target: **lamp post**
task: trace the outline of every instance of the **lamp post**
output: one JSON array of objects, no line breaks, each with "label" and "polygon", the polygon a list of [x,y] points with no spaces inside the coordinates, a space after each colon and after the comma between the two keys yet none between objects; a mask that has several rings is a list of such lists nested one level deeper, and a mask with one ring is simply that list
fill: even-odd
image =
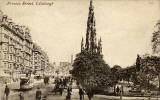
[{"label": "lamp post", "polygon": [[122,100],[122,86],[121,84],[120,95],[120,100]]}]

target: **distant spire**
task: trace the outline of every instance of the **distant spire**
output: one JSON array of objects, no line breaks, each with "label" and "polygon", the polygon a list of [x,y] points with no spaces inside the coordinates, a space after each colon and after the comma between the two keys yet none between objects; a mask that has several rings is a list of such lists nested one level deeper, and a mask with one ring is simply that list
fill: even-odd
[{"label": "distant spire", "polygon": [[0,21],[2,21],[3,12],[0,10]]},{"label": "distant spire", "polygon": [[100,36],[100,42],[99,40],[100,46],[100,53],[102,53],[102,41]]},{"label": "distant spire", "polygon": [[93,9],[92,10],[94,9],[93,5],[93,1],[91,0],[90,1],[90,5],[89,9]]},{"label": "distant spire", "polygon": [[82,36],[81,47],[81,53],[84,49],[84,47],[83,38]]},{"label": "distant spire", "polygon": [[101,37],[98,42],[97,52],[101,54],[102,52],[102,46],[101,41],[102,43],[101,39]]},{"label": "distant spire", "polygon": [[71,56],[71,64],[73,64],[73,53]]}]

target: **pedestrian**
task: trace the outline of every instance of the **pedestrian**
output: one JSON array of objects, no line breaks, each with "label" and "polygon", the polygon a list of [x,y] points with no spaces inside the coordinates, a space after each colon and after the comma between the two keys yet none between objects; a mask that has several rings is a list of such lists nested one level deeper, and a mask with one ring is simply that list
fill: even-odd
[{"label": "pedestrian", "polygon": [[71,98],[71,87],[68,87],[67,89],[67,93],[66,100],[70,100]]},{"label": "pedestrian", "polygon": [[38,86],[36,93],[36,100],[41,100],[41,97],[42,93],[39,87]]},{"label": "pedestrian", "polygon": [[82,100],[83,91],[82,88],[79,88],[79,92],[80,100]]},{"label": "pedestrian", "polygon": [[82,95],[83,100],[84,98],[85,90],[83,89],[82,90],[83,94]]},{"label": "pedestrian", "polygon": [[120,90],[118,86],[117,85],[116,91],[118,97],[119,94],[119,90]]},{"label": "pedestrian", "polygon": [[46,86],[47,82],[47,77],[45,75],[44,79],[44,83]]},{"label": "pedestrian", "polygon": [[8,95],[9,97],[10,90],[7,85],[6,85],[4,93],[5,93],[6,99],[7,100],[8,100]]},{"label": "pedestrian", "polygon": [[24,97],[22,93],[19,94],[20,100],[24,100]]},{"label": "pedestrian", "polygon": [[61,83],[59,90],[60,90],[60,94],[62,97],[63,91],[63,87]]},{"label": "pedestrian", "polygon": [[71,96],[71,91],[70,87],[68,87],[67,92],[66,100],[70,100]]}]

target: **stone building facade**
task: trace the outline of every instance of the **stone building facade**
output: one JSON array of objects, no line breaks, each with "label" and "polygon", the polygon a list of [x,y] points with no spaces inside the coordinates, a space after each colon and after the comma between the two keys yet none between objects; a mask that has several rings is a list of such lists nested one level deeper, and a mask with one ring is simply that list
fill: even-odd
[{"label": "stone building facade", "polygon": [[35,43],[33,43],[33,63],[34,69],[33,67],[35,74],[39,75],[43,75],[45,71],[46,67],[47,69],[49,65],[49,59],[47,53],[42,50],[40,46],[39,46]]},{"label": "stone building facade", "polygon": [[8,74],[12,76],[17,73],[17,74],[24,73],[34,72],[35,68],[36,70],[40,69],[44,70],[48,63],[49,63],[49,59],[47,53],[40,49],[35,49],[35,43],[33,43],[30,32],[29,28],[28,28],[24,26],[17,25],[14,23],[12,21],[8,16],[3,14],[1,10],[0,13],[0,75],[4,73]]}]

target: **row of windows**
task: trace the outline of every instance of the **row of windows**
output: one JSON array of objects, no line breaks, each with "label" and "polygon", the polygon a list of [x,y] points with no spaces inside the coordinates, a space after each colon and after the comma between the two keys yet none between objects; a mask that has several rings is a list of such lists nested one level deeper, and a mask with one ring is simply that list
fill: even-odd
[{"label": "row of windows", "polygon": [[9,42],[9,44],[13,44],[14,45],[18,48],[21,48],[22,50],[23,46],[23,42],[18,42],[14,39],[10,37],[10,39],[8,35],[4,34],[4,40],[3,38],[4,42]]},{"label": "row of windows", "polygon": [[[22,58],[21,56],[17,57],[13,54],[9,54],[5,52],[4,53],[4,59],[7,60],[15,61],[16,59],[17,62],[21,62]],[[31,59],[33,58],[28,55],[27,54],[25,58],[28,60],[33,60]],[[24,54],[25,54],[25,53],[24,52]],[[17,61],[17,59],[18,59],[18,60]]]},{"label": "row of windows", "polygon": [[[4,51],[9,51],[9,53],[16,53],[16,55],[21,55],[22,57],[22,54],[25,58],[25,52],[23,55],[21,49],[17,49],[13,47],[15,46],[8,46],[7,44],[3,44],[2,47]],[[31,54],[32,52],[32,50],[31,49],[27,49],[27,52]],[[26,50],[25,49],[25,51],[26,51]],[[28,52],[28,50],[29,50],[29,51]]]},{"label": "row of windows", "polygon": [[[23,40],[16,35],[5,29],[6,30],[3,30],[5,34],[6,35],[8,35],[6,36],[11,37],[14,38],[9,40],[13,42],[13,43],[20,42],[18,43],[23,43]],[[5,37],[6,39],[6,37],[5,35]]]},{"label": "row of windows", "polygon": [[15,60],[15,56],[12,54],[4,53],[4,59],[6,60],[10,59],[8,60]]},{"label": "row of windows", "polygon": [[4,67],[10,69],[12,69],[14,64],[12,63],[9,64],[9,63],[4,62]]},{"label": "row of windows", "polygon": [[[2,49],[6,51],[8,51],[8,50],[12,52],[16,51],[15,50],[14,46],[10,46],[6,43],[5,42],[2,46]],[[18,45],[20,46],[16,45],[15,47],[21,49],[23,49],[23,46]]]},{"label": "row of windows", "polygon": [[4,68],[11,69],[18,69],[18,68],[22,66],[17,64],[4,62]]}]

